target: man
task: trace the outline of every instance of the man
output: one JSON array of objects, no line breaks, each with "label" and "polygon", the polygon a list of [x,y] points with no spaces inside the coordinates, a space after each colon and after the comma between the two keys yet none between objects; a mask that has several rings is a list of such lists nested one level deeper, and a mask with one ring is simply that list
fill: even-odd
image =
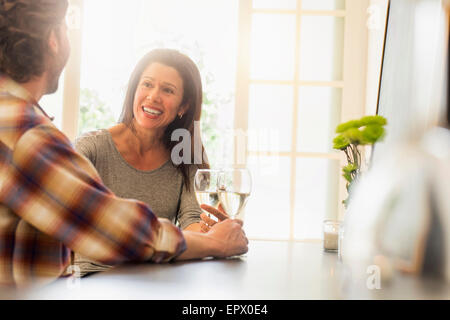
[{"label": "man", "polygon": [[142,261],[164,262],[176,259],[191,259],[207,257],[223,257],[246,253],[248,241],[242,229],[242,222],[228,219],[215,224],[207,233],[183,232],[167,220],[157,218],[145,204],[134,200],[118,198],[104,186],[96,171],[88,160],[75,152],[66,136],[55,127],[38,102],[42,96],[57,91],[59,77],[67,61],[70,50],[66,32],[65,16],[68,4],[66,0],[0,0],[0,285],[25,286],[35,281],[45,283],[65,274],[74,251],[105,264],[117,264],[128,261]]}]

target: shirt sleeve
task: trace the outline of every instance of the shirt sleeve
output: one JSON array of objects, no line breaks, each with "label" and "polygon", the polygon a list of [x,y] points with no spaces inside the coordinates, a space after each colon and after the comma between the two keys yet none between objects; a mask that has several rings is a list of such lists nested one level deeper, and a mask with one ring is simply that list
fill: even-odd
[{"label": "shirt sleeve", "polygon": [[127,261],[147,261],[162,262],[169,261],[183,252],[186,248],[186,243],[180,230],[165,219],[157,219],[148,206],[136,200],[119,198],[103,185],[93,165],[84,157],[75,152],[66,136],[51,125],[40,125],[29,130],[20,137],[15,146],[11,161],[11,171],[8,180],[3,183],[1,201],[28,223],[44,234],[56,239],[72,250],[105,264],[115,264]]},{"label": "shirt sleeve", "polygon": [[200,222],[201,220],[200,216],[201,212],[201,209],[196,198],[194,190],[194,178],[196,171],[196,166],[190,166],[189,170],[190,182],[190,186],[189,191],[186,187],[186,185],[183,185],[181,193],[179,213],[178,214],[178,219],[181,229],[185,229],[187,227],[191,224]]}]

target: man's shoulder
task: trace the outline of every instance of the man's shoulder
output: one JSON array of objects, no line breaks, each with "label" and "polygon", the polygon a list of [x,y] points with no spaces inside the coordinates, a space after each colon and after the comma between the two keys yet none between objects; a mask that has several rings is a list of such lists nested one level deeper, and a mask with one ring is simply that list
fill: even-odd
[{"label": "man's shoulder", "polygon": [[33,133],[38,132],[42,130],[47,131],[52,129],[56,129],[48,118],[46,117],[30,102],[14,96],[8,95],[4,95],[0,97],[0,136],[2,140],[12,147],[24,135],[30,131]]},{"label": "man's shoulder", "polygon": [[20,124],[34,120],[33,122],[45,122],[46,118],[42,113],[38,111],[31,101],[28,101],[10,94],[8,93],[0,93],[0,118],[4,121],[10,121],[16,124]]}]

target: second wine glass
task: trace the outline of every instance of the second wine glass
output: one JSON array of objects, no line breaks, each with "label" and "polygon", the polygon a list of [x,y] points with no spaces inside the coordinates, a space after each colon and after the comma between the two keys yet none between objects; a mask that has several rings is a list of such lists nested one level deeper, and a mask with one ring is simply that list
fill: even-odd
[{"label": "second wine glass", "polygon": [[243,220],[243,210],[246,204],[252,188],[252,181],[250,171],[247,169],[226,169],[219,172],[217,184],[217,190],[220,203],[228,216],[233,219],[237,218]]}]

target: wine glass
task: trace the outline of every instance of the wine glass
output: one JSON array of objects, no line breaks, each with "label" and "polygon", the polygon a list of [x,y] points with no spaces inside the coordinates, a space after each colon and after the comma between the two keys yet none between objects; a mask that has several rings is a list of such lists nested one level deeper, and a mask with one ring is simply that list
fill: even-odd
[{"label": "wine glass", "polygon": [[[204,204],[210,205],[216,209],[219,207],[219,202],[217,190],[217,186],[218,176],[220,171],[212,169],[199,169],[196,173],[194,179],[194,189],[196,196],[199,205]],[[216,221],[218,220],[216,217],[205,210],[202,209],[208,216]]]},{"label": "wine glass", "polygon": [[228,216],[232,219],[237,218],[243,220],[243,209],[245,206],[251,192],[252,182],[250,171],[245,168],[243,169],[225,169],[221,171],[218,176],[217,188],[220,203]]}]

